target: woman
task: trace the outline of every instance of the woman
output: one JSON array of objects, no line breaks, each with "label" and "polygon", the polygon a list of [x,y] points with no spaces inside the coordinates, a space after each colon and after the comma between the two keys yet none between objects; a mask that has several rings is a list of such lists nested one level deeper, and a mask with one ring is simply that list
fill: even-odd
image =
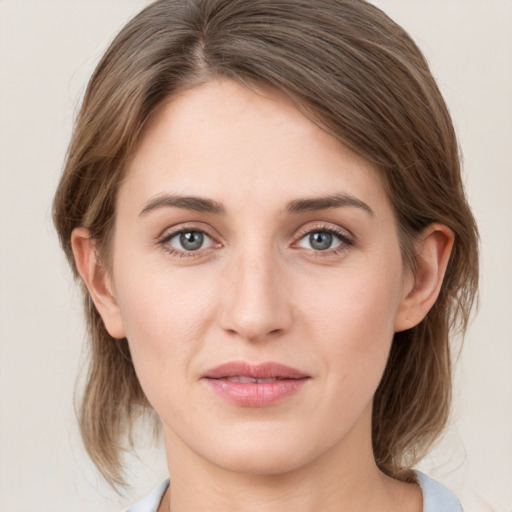
[{"label": "woman", "polygon": [[446,489],[412,469],[445,426],[450,403],[449,333],[466,326],[478,282],[477,230],[463,192],[456,139],[447,109],[421,52],[403,30],[372,5],[362,1],[161,0],[148,7],[121,31],[99,64],[87,89],[54,205],[54,221],[72,268],[82,280],[92,347],[90,373],[82,401],[80,423],[86,449],[107,480],[114,486],[124,484],[120,456],[135,417],[143,411],[154,410],[162,427],[170,478],[132,510],[298,510],[460,511],[458,500]]}]

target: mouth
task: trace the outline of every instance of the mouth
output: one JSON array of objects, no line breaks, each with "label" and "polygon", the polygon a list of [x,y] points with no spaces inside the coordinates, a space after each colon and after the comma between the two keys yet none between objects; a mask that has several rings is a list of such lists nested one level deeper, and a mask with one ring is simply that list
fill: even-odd
[{"label": "mouth", "polygon": [[297,393],[310,378],[310,376],[299,370],[282,364],[271,362],[256,364],[240,361],[232,361],[208,370],[201,378],[214,393],[233,404],[244,407],[263,407],[275,404]]},{"label": "mouth", "polygon": [[280,380],[288,380],[281,377],[274,377],[262,379],[243,375],[241,376],[226,377],[225,380],[232,382],[238,382],[246,384],[251,383],[263,383],[274,382]]}]

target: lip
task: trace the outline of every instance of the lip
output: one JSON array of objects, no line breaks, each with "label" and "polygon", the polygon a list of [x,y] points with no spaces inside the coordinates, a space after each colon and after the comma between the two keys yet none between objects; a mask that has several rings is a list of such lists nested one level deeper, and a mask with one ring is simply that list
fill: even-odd
[{"label": "lip", "polygon": [[201,378],[213,392],[232,403],[245,407],[265,407],[281,401],[297,393],[311,377],[297,369],[274,362],[268,362],[256,364],[243,361],[231,361],[210,369]]}]

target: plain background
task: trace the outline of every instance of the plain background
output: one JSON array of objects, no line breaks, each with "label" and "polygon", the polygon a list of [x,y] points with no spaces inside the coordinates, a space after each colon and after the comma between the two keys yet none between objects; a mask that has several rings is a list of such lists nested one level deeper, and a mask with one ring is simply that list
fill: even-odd
[{"label": "plain background", "polygon": [[[145,0],[0,0],[0,307],[0,511],[118,511],[141,496],[165,476],[165,461],[149,440],[142,440],[137,457],[129,458],[129,476],[134,485],[126,498],[120,498],[105,486],[83,452],[77,432],[72,402],[75,378],[83,366],[84,329],[82,324],[79,294],[60,251],[50,217],[51,200],[60,173],[73,119],[86,82],[108,42],[128,19],[149,2]],[[460,493],[469,510],[512,512],[512,174],[510,153],[512,146],[512,0],[375,0],[376,4],[407,29],[425,52],[454,117],[463,150],[468,195],[480,226],[482,241],[481,307],[468,333],[456,370],[455,404],[452,421],[440,445],[421,467]]]}]

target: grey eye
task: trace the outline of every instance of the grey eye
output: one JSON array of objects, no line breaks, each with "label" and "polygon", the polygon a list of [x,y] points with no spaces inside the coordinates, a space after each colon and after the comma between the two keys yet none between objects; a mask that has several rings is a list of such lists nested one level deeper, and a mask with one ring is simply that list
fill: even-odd
[{"label": "grey eye", "polygon": [[316,250],[325,250],[330,248],[332,244],[333,240],[333,236],[329,233],[321,232],[311,233],[309,236],[309,243],[312,248]]},{"label": "grey eye", "polygon": [[341,245],[342,241],[339,236],[335,234],[328,231],[315,231],[307,234],[301,239],[299,245],[304,248],[313,250],[318,251],[323,251],[335,248]]},{"label": "grey eye", "polygon": [[182,232],[175,235],[169,240],[170,244],[175,248],[182,251],[196,251],[203,248],[205,244],[211,244],[212,240],[205,233],[198,231],[185,231],[187,232]]}]

